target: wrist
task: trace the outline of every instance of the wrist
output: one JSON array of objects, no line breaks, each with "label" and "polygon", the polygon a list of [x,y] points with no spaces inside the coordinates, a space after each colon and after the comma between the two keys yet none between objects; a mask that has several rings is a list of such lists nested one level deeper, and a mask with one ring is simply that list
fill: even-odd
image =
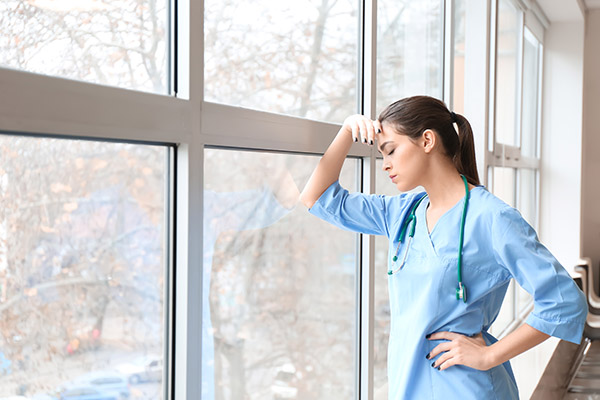
[{"label": "wrist", "polygon": [[352,129],[348,126],[344,124],[339,131],[337,135],[337,136],[341,136],[346,140],[353,141],[352,134]]},{"label": "wrist", "polygon": [[495,343],[486,347],[486,353],[485,358],[486,370],[488,370],[500,364],[501,363],[498,356],[497,351],[496,353],[497,348],[496,343]]}]

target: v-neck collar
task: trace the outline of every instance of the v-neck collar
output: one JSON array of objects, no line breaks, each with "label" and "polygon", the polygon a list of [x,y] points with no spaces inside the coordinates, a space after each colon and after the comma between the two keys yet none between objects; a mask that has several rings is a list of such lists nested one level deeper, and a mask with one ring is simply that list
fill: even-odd
[{"label": "v-neck collar", "polygon": [[425,205],[424,205],[422,213],[423,217],[424,225],[426,231],[430,237],[432,236],[440,222],[440,221],[446,217],[446,215],[450,214],[460,205],[464,205],[465,196],[463,196],[456,204],[449,209],[444,212],[438,219],[430,232],[428,226],[426,214],[427,209],[430,203],[428,196],[424,201]]},{"label": "v-neck collar", "polygon": [[[421,229],[421,230],[429,243],[430,247],[434,254],[438,255],[433,240],[433,235],[436,231],[436,229],[442,220],[449,218],[446,216],[453,214],[455,209],[460,208],[464,203],[465,196],[462,197],[456,204],[441,215],[436,222],[431,232],[430,233],[427,225],[426,212],[429,202],[429,197],[427,196],[420,204],[417,210],[417,229]],[[477,185],[469,191],[470,195],[470,199],[472,199],[474,190],[480,187],[484,188],[484,185]],[[460,217],[456,222],[457,232],[460,226]]]}]

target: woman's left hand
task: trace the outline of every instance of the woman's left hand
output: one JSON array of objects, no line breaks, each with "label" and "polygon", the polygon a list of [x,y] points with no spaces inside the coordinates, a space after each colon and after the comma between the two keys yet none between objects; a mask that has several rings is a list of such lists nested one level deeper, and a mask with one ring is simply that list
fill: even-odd
[{"label": "woman's left hand", "polygon": [[491,357],[490,350],[480,333],[471,337],[453,332],[438,332],[431,335],[428,340],[448,340],[448,342],[439,343],[426,357],[431,360],[440,354],[442,355],[434,362],[432,366],[440,370],[444,370],[454,365],[463,365],[480,370],[488,370],[494,366]]}]

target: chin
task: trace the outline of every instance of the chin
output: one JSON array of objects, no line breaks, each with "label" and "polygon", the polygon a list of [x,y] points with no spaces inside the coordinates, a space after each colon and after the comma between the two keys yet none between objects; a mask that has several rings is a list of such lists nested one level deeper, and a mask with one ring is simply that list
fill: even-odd
[{"label": "chin", "polygon": [[397,183],[396,185],[397,189],[401,192],[408,192],[418,187],[418,185],[411,185],[404,183]]}]

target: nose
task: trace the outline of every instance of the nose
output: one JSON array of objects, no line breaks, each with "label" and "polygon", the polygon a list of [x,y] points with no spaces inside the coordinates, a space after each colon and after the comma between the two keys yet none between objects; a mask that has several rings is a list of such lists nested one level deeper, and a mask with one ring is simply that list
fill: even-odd
[{"label": "nose", "polygon": [[391,167],[389,162],[384,162],[382,166],[382,170],[385,171],[387,171]]}]

